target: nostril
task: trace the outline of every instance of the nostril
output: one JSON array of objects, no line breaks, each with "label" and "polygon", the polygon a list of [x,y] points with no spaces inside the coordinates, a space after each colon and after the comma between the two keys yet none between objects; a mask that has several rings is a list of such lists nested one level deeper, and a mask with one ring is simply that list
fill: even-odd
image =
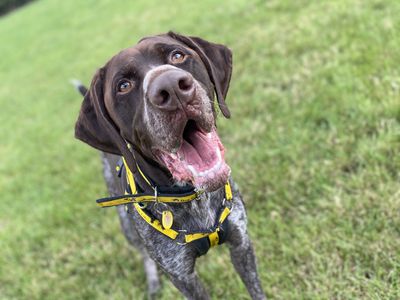
[{"label": "nostril", "polygon": [[185,78],[180,79],[178,83],[179,89],[183,91],[187,91],[191,89],[193,84],[193,80],[189,77],[185,77]]},{"label": "nostril", "polygon": [[160,106],[167,104],[169,100],[170,96],[170,94],[165,90],[161,90],[158,95],[156,101],[157,105],[161,105]]}]

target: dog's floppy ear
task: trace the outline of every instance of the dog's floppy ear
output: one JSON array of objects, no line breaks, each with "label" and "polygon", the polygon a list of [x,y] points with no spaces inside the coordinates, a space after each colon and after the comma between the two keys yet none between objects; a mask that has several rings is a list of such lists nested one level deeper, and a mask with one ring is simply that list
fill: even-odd
[{"label": "dog's floppy ear", "polygon": [[79,115],[78,119],[75,125],[75,137],[93,147],[106,152],[121,155],[121,152],[115,144],[113,137],[115,134],[110,126],[113,127],[112,122],[106,112],[104,103],[103,92],[103,83],[104,69],[99,69],[93,77],[91,85],[84,98]]},{"label": "dog's floppy ear", "polygon": [[[105,66],[97,71],[92,80],[91,86],[84,97],[78,119],[75,125],[75,137],[93,147],[105,152],[123,156],[127,162],[131,171],[135,174],[138,172],[137,166],[133,155],[126,142],[120,134],[119,130],[109,115],[106,109],[104,99],[104,84]],[[133,147],[131,151],[136,151]]]},{"label": "dog's floppy ear", "polygon": [[225,98],[228,91],[232,70],[232,53],[230,49],[223,45],[212,43],[197,37],[191,37],[180,35],[169,31],[168,35],[177,40],[183,43],[195,51],[200,57],[207,69],[210,78],[214,86],[219,106],[222,113],[226,118],[230,118],[230,112],[225,102]]}]

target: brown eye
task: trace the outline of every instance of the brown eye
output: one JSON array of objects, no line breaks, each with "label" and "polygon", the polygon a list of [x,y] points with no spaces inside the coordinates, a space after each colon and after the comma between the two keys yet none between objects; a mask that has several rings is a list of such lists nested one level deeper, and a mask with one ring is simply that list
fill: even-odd
[{"label": "brown eye", "polygon": [[180,63],[184,61],[185,60],[185,56],[182,52],[178,51],[174,51],[171,56],[171,59],[172,63]]},{"label": "brown eye", "polygon": [[119,81],[118,88],[118,92],[125,93],[131,90],[133,86],[133,85],[130,81],[124,80],[120,82]]}]

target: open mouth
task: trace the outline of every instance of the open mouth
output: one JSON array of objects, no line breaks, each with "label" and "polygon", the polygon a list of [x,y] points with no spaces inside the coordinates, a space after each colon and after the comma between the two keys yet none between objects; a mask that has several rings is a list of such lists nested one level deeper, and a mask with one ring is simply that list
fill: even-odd
[{"label": "open mouth", "polygon": [[230,167],[225,163],[224,156],[224,148],[214,128],[208,133],[202,130],[193,120],[189,120],[186,125],[183,131],[181,145],[176,153],[161,151],[160,156],[162,161],[177,181],[189,182],[193,184],[196,188],[203,189],[207,191],[213,191],[225,184],[230,173]]}]

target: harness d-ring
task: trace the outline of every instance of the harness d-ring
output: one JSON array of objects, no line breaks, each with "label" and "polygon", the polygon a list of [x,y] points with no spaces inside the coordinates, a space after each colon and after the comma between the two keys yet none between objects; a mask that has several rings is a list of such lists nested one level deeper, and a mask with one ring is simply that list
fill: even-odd
[{"label": "harness d-ring", "polygon": [[157,186],[155,186],[154,188],[153,186],[154,192],[154,204],[153,206],[156,211],[160,214],[162,214],[162,213],[158,208],[159,203],[160,203],[158,199],[158,195]]},{"label": "harness d-ring", "polygon": [[158,197],[157,186],[155,186],[154,189],[154,199],[157,204],[160,203],[158,201]]}]

